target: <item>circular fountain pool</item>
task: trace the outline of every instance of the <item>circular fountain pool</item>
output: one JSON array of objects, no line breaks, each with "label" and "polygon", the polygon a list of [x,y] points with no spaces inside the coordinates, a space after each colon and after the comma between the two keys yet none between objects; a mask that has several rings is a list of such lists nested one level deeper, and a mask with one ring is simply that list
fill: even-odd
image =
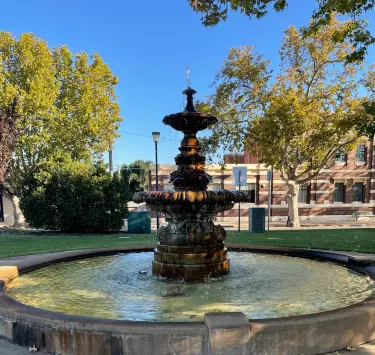
[{"label": "circular fountain pool", "polygon": [[280,317],[307,314],[336,309],[362,301],[372,295],[375,288],[375,283],[372,279],[340,266],[301,258],[244,252],[230,252],[231,273],[227,276],[198,283],[187,283],[157,279],[152,276],[151,268],[152,252],[143,252],[102,256],[59,263],[38,269],[15,278],[6,285],[6,293],[11,297],[25,304],[48,310],[83,316],[118,319],[160,321],[201,321],[206,312],[242,312],[250,319]]}]

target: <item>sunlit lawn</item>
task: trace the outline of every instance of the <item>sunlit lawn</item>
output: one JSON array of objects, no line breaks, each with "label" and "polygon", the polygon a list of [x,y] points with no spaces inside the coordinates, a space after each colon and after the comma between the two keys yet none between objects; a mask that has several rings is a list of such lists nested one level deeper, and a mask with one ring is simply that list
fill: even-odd
[{"label": "sunlit lawn", "polygon": [[[27,232],[14,232],[5,230],[0,232],[0,257],[4,257],[69,250],[96,248],[104,248],[131,245],[149,245],[151,246],[156,244],[156,234],[137,235],[122,233],[103,235],[82,235],[50,234],[39,234]],[[326,230],[272,231],[261,234],[253,234],[246,232],[229,231],[226,243],[266,245],[296,247],[327,249],[375,253],[375,229],[330,229]]]}]

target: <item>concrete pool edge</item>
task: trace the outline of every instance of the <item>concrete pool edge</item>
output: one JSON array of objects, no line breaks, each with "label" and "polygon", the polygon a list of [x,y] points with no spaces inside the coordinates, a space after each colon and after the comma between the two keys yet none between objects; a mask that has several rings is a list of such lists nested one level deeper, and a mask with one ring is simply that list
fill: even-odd
[{"label": "concrete pool edge", "polygon": [[[347,346],[356,346],[375,339],[375,299],[372,298],[351,306],[331,311],[295,317],[254,320],[249,320],[241,313],[207,313],[203,322],[142,322],[89,318],[47,311],[24,305],[8,297],[3,290],[4,283],[12,276],[8,275],[2,282],[0,277],[0,335],[14,343],[24,346],[36,345],[39,350],[66,355],[172,354],[316,354],[343,349]],[[269,247],[249,245],[227,245],[229,250],[279,254],[327,261],[341,264],[360,272],[367,273],[375,279],[374,263],[375,259],[361,254],[353,256],[351,253],[280,247]],[[83,250],[0,259],[2,266],[16,267],[19,274],[36,268],[67,260],[126,252],[153,251],[153,246],[131,246],[119,248]]]}]

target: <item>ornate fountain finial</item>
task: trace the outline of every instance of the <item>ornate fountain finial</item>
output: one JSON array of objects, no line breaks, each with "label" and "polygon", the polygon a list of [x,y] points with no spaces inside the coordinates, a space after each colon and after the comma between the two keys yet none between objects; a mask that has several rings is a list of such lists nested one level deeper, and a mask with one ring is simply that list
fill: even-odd
[{"label": "ornate fountain finial", "polygon": [[193,101],[193,96],[196,92],[195,90],[190,87],[190,68],[188,65],[186,69],[186,74],[187,88],[183,92],[187,97],[187,101],[185,109],[185,112],[196,112]]},{"label": "ornate fountain finial", "polygon": [[183,91],[183,95],[184,93],[187,97],[187,101],[185,109],[185,112],[197,112],[194,107],[193,99],[193,95],[196,94],[196,91],[190,87],[189,87]]}]

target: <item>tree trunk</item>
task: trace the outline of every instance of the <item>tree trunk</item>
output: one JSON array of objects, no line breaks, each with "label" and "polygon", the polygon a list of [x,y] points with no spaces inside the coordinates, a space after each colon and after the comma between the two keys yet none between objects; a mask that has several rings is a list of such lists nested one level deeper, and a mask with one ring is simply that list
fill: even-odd
[{"label": "tree trunk", "polygon": [[287,195],[288,211],[288,215],[287,226],[290,227],[295,228],[299,228],[300,226],[299,220],[298,203],[298,199],[299,185],[294,181],[290,180],[286,182],[287,188]]},{"label": "tree trunk", "polygon": [[6,196],[11,202],[13,209],[13,217],[14,221],[13,222],[12,227],[18,228],[22,226],[23,226],[23,224],[21,220],[22,218],[22,213],[19,207],[19,199],[16,194],[11,192],[8,189],[5,194],[6,194]]},{"label": "tree trunk", "polygon": [[373,178],[372,176],[373,174],[372,170],[373,166],[374,146],[373,144],[374,138],[370,136],[369,140],[368,155],[367,166],[369,174],[369,177],[366,184],[365,191],[365,203],[369,203],[371,199],[371,189],[372,191],[371,184],[372,186],[371,181]]}]

